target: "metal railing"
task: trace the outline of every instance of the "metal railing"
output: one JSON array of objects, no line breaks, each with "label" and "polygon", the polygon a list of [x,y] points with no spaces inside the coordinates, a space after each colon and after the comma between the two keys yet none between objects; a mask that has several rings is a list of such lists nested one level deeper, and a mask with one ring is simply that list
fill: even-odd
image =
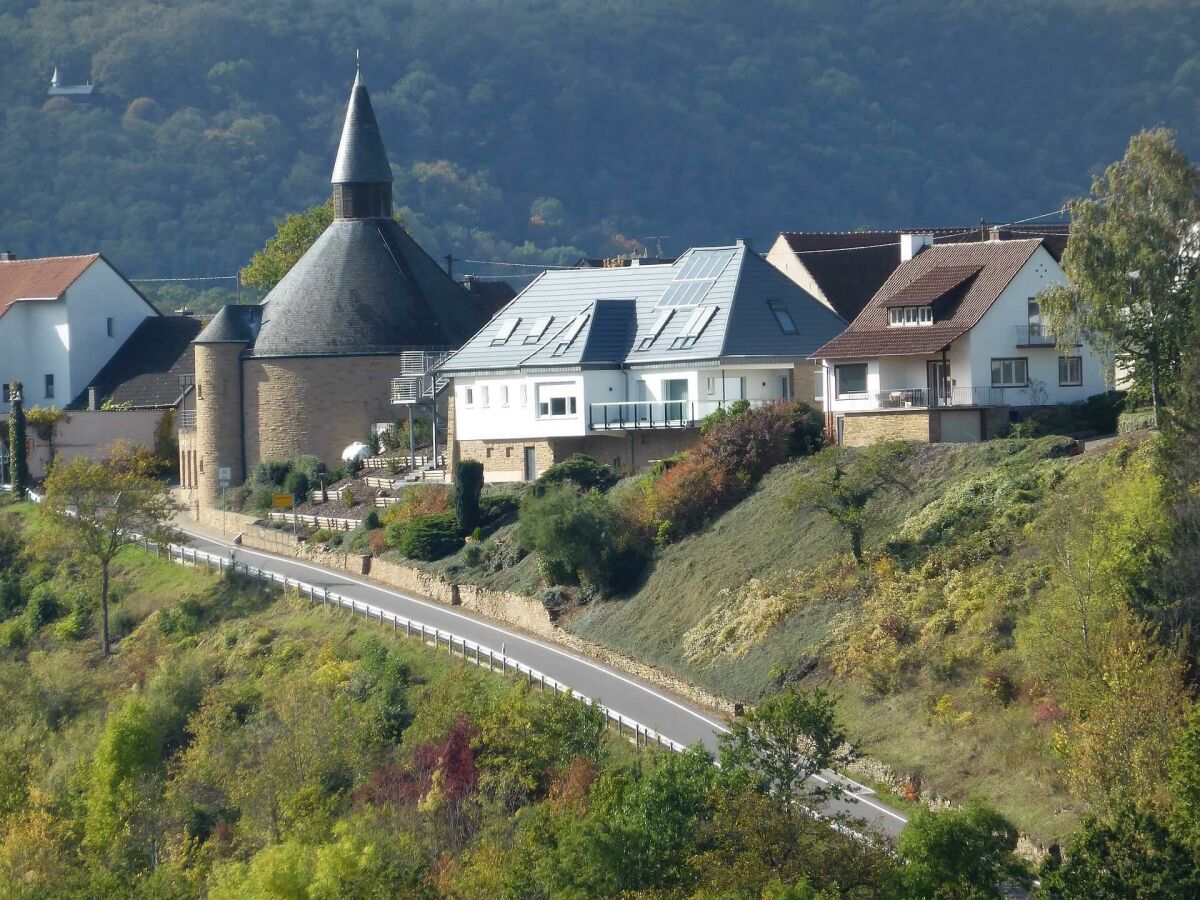
[{"label": "metal railing", "polygon": [[1030,387],[951,386],[932,391],[925,388],[894,388],[867,395],[877,409],[928,408],[1014,406],[1037,405],[1034,391]]},{"label": "metal railing", "polygon": [[572,697],[598,709],[605,715],[607,725],[640,747],[655,745],[677,752],[685,750],[686,746],[579,692],[536,669],[504,653],[452,633],[366,603],[359,602],[327,589],[220,555],[173,544],[165,547],[143,540],[144,547],[161,555],[165,551],[168,558],[183,565],[204,566],[217,573],[235,572],[259,581],[297,591],[299,596],[323,607],[344,609],[385,626],[390,624],[396,634],[403,630],[406,637],[415,638],[437,650],[443,647],[451,654],[488,671],[523,676],[530,687]]},{"label": "metal railing", "polygon": [[1047,333],[1043,325],[1037,324],[1015,326],[1017,337],[1016,343],[1018,347],[1052,347],[1056,345],[1056,338],[1051,334]]},{"label": "metal railing", "polygon": [[178,427],[181,429],[194,429],[196,426],[196,410],[180,410],[178,416]]},{"label": "metal railing", "polygon": [[[716,411],[742,401],[632,401],[589,404],[588,425],[590,430],[628,430],[682,428],[696,427],[704,417]],[[748,400],[752,407],[783,400]]]}]

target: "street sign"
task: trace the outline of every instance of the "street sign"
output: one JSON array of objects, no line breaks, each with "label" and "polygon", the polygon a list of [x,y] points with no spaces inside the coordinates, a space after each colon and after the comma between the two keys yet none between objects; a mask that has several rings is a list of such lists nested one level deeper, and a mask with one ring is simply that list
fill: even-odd
[{"label": "street sign", "polygon": [[218,479],[222,484],[222,486],[227,487],[231,481],[231,467],[218,467]]},{"label": "street sign", "polygon": [[272,495],[273,507],[279,509],[291,509],[294,505],[294,499],[292,493],[275,493]]}]

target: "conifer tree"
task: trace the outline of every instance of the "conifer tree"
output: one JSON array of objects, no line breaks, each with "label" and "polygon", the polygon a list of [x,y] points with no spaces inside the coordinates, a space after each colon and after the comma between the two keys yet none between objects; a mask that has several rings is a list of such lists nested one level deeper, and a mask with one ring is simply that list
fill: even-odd
[{"label": "conifer tree", "polygon": [[10,480],[14,494],[20,499],[25,499],[28,491],[30,478],[26,450],[26,420],[23,402],[23,384],[19,381],[13,381],[10,386],[9,442],[10,456]]}]

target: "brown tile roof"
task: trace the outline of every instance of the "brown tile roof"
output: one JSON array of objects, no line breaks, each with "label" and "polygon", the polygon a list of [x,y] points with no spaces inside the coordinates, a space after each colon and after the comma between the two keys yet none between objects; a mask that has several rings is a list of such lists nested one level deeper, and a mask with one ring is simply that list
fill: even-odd
[{"label": "brown tile roof", "polygon": [[[920,252],[914,259],[901,263],[846,331],[813,353],[812,358],[840,359],[936,353],[975,326],[1019,271],[1042,244],[1042,239],[1028,239],[935,245]],[[905,305],[899,297],[929,295],[920,285],[943,285],[953,282],[941,294],[926,301],[936,306],[933,326],[888,326],[888,306]],[[961,273],[968,269],[978,272],[969,282]]]},{"label": "brown tile roof", "polygon": [[962,266],[939,266],[926,272],[894,295],[888,302],[888,307],[913,306],[926,306],[941,298],[977,274],[984,267],[981,265],[966,265]]},{"label": "brown tile roof", "polygon": [[93,263],[101,257],[99,253],[87,255],[4,261],[0,261],[0,316],[4,315],[15,302],[26,300],[47,299],[57,299]]},{"label": "brown tile roof", "polygon": [[[960,226],[848,232],[784,232],[782,236],[807,269],[835,310],[848,321],[854,319],[900,264],[899,243],[901,234],[934,234],[935,244],[977,242],[984,239],[979,226]],[[1059,224],[1004,226],[999,232],[1003,239],[1042,237],[1049,252],[1059,261],[1065,248],[1069,226]]]}]

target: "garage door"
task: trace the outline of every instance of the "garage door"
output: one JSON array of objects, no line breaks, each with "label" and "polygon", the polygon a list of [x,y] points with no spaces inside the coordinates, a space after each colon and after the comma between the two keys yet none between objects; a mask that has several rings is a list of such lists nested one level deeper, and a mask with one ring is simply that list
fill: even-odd
[{"label": "garage door", "polygon": [[951,411],[947,410],[941,413],[941,438],[943,442],[977,442],[981,440],[981,413],[976,410],[967,410]]}]

